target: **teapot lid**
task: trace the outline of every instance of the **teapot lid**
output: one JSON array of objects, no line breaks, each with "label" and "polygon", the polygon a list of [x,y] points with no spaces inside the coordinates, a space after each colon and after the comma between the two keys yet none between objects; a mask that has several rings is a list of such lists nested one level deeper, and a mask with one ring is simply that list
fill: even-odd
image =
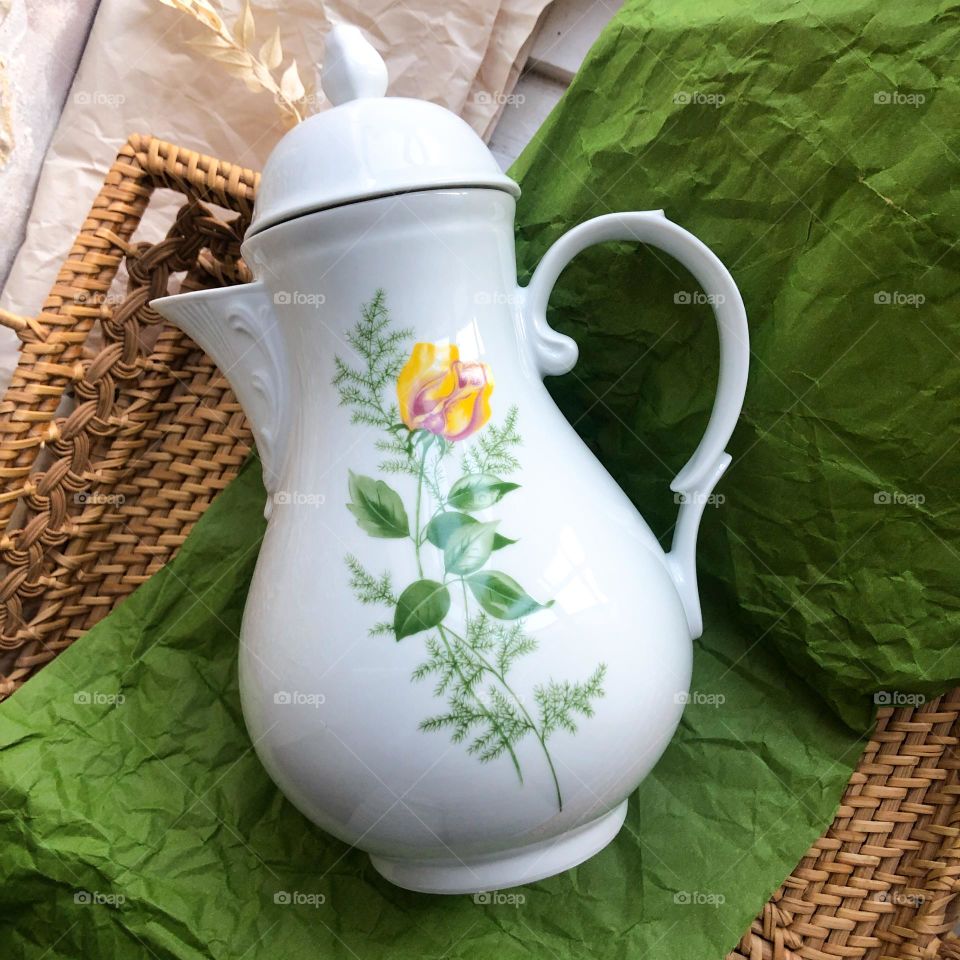
[{"label": "teapot lid", "polygon": [[328,35],[321,85],[333,108],[304,120],[282,138],[266,160],[247,237],[290,219],[346,203],[407,192],[447,187],[485,187],[503,190],[516,197],[521,193],[517,184],[503,173],[486,145],[464,120],[442,107],[424,100],[386,96],[387,70],[382,58],[356,27],[338,24]]}]

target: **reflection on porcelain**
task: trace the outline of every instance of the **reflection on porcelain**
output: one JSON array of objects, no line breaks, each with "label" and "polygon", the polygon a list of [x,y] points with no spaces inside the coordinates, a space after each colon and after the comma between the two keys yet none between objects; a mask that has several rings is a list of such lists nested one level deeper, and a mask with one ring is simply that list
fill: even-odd
[{"label": "reflection on porcelain", "polygon": [[[704,503],[731,459],[724,451],[744,399],[748,354],[746,318],[739,292],[725,268],[704,245],[657,211],[606,215],[572,229],[547,252],[527,288],[518,287],[512,246],[516,185],[504,178],[471,130],[437,106],[385,97],[370,49],[355,30],[339,27],[332,48],[338,92],[352,98],[287,135],[268,162],[254,220],[242,249],[255,283],[164,298],[152,304],[208,351],[229,379],[251,422],[263,465],[269,523],[245,609],[240,654],[241,696],[250,737],[267,771],[303,814],[341,840],[368,852],[379,873],[398,885],[427,892],[474,892],[530,882],[577,865],[610,843],[624,820],[627,798],[658,760],[679,722],[690,680],[692,641],[701,631],[694,553]],[[671,550],[665,553],[646,524],[552,403],[541,378],[570,371],[577,359],[576,344],[547,326],[546,307],[552,286],[568,261],[589,244],[633,238],[676,256],[710,295],[721,336],[719,394],[704,438],[671,487],[683,496]],[[339,166],[322,186],[312,181],[311,150],[330,158],[330,138],[340,138]],[[406,139],[429,152],[430,169],[409,164]]]}]

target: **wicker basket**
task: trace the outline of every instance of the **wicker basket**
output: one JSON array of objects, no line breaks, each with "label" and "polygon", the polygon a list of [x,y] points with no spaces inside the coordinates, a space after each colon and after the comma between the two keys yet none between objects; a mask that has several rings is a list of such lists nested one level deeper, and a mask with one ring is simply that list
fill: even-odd
[{"label": "wicker basket", "polygon": [[[120,152],[38,317],[28,319],[0,313],[0,322],[16,330],[23,343],[17,371],[0,407],[0,515],[4,528],[0,548],[0,698],[8,696],[171,559],[213,497],[234,477],[250,449],[250,430],[228,385],[208,357],[146,305],[166,292],[171,274],[182,274],[181,290],[250,281],[238,249],[250,217],[258,174],[145,136],[133,136]],[[764,908],[729,960],[960,958],[960,945],[946,933],[952,928],[960,868],[960,689],[915,709],[884,710],[832,824]],[[164,241],[154,244],[131,241],[155,188],[177,190],[185,200]],[[110,292],[121,263],[129,281],[121,297]]]}]

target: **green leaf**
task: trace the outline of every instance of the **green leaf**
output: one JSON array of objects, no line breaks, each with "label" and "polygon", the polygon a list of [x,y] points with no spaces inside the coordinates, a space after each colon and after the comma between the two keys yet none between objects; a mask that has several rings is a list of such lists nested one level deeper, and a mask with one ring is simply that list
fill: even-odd
[{"label": "green leaf", "polygon": [[514,620],[536,611],[552,605],[553,601],[541,604],[531,598],[516,581],[504,573],[495,571],[479,571],[465,578],[466,583],[481,606],[489,615],[501,620]]},{"label": "green leaf", "polygon": [[466,474],[455,482],[448,497],[448,503],[461,510],[476,510],[488,508],[499,501],[507,493],[518,488],[519,484],[503,481],[490,473]]},{"label": "green leaf", "polygon": [[402,592],[398,600],[394,620],[394,632],[398,641],[406,637],[436,626],[443,620],[449,610],[451,601],[447,587],[438,582],[424,579],[414,582]]},{"label": "green leaf", "polygon": [[385,482],[356,474],[351,471],[349,475],[349,491],[352,502],[346,505],[356,518],[359,526],[371,536],[382,538],[401,538],[409,536],[409,522],[400,496]]},{"label": "green leaf", "polygon": [[439,438],[431,432],[421,428],[410,431],[410,439],[414,446],[421,446],[425,450],[435,443]]},{"label": "green leaf", "polygon": [[447,573],[468,574],[478,570],[487,561],[492,551],[497,521],[487,523],[476,522],[464,525],[452,533],[447,541],[444,552],[444,563]]},{"label": "green leaf", "polygon": [[[480,522],[467,514],[453,511],[448,511],[439,514],[432,519],[425,530],[427,540],[440,549],[444,550],[451,535],[466,525],[476,524]],[[492,549],[495,551],[516,543],[517,541],[495,532]]]},{"label": "green leaf", "polygon": [[438,514],[427,525],[425,532],[428,541],[440,549],[445,549],[449,538],[464,526],[479,523],[476,519],[464,513],[449,511]]}]

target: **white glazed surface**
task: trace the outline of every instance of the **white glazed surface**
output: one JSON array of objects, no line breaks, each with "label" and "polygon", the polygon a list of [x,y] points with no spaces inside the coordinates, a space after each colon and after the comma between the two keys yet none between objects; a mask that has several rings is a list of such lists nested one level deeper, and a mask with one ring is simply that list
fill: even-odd
[{"label": "white glazed surface", "polygon": [[[262,763],[290,800],[325,831],[370,853],[373,865],[389,880],[414,890],[453,893],[521,884],[557,873],[593,855],[616,835],[626,814],[626,799],[658,760],[679,721],[691,673],[691,639],[702,631],[694,550],[703,504],[731,460],[724,450],[742,405],[748,361],[746,317],[738,290],[722,264],[701,242],[656,211],[604,215],[572,229],[548,250],[525,290],[517,286],[512,240],[517,185],[500,173],[486,147],[460,119],[429,103],[384,97],[387,70],[359,31],[341,25],[329,37],[325,81],[337,107],[298,126],[282,140],[267,162],[243,252],[256,283],[156,300],[153,305],[207,350],[230,380],[251,421],[264,468],[269,523],[247,601],[241,637],[240,686],[245,720]],[[680,260],[711,295],[721,341],[717,398],[704,438],[670,486],[683,498],[668,554],[552,402],[541,379],[573,368],[578,346],[547,326],[546,307],[553,285],[568,261],[586,246],[611,240],[648,242]],[[491,444],[511,454],[490,460]]]},{"label": "white glazed surface", "polygon": [[[513,249],[514,198],[503,190],[479,187],[406,193],[314,213],[250,236],[242,249],[258,281],[239,287],[179,295],[153,304],[215,357],[251,419],[263,463],[270,520],[247,602],[240,649],[240,682],[244,713],[252,741],[266,769],[293,803],[327,832],[366,851],[385,878],[414,890],[453,893],[522,884],[562,871],[594,854],[615,836],[625,817],[626,799],[659,759],[679,721],[691,673],[692,639],[701,629],[695,562],[697,527],[707,498],[730,460],[724,449],[742,405],[749,353],[745,311],[732,277],[704,244],[657,212],[603,215],[569,231],[546,253],[526,289],[517,287]],[[554,282],[570,258],[588,245],[614,239],[652,243],[684,263],[712,298],[721,341],[717,401],[701,443],[671,485],[683,499],[670,551],[664,554],[647,525],[555,407],[541,377],[568,371],[577,360],[577,344],[546,325],[546,305]],[[413,677],[429,655],[468,630],[481,602],[468,574],[419,537],[435,508],[450,510],[449,487],[463,471],[459,458],[514,409],[522,442],[512,488],[487,509],[463,508],[516,542],[485,549],[490,568],[518,582],[532,598],[523,615],[487,609],[534,641],[506,667],[488,670],[466,696],[481,715],[497,690],[506,696],[524,733],[481,762],[474,727],[460,739],[449,724],[422,730],[423,721],[458,709],[434,676]],[[445,357],[440,367],[492,407],[448,448],[433,427],[413,429],[410,411],[381,413],[379,427],[352,421],[350,400],[334,382],[338,362],[359,367],[350,333],[379,290],[393,330],[410,330],[395,347],[396,366],[377,394],[391,407],[408,369],[422,369],[424,351]],[[434,581],[450,602],[439,627],[370,632],[384,612],[361,603],[345,559],[352,554],[373,576],[389,573],[394,597],[415,581]],[[447,474],[436,498],[411,475],[386,473],[377,443],[394,430],[424,451],[444,451]],[[387,481],[408,509],[400,530],[367,532],[346,505],[358,497],[351,475]],[[541,695],[559,683],[582,684],[593,675],[587,705],[547,732]],[[444,420],[442,437],[459,433]]]},{"label": "white glazed surface", "polygon": [[291,218],[350,202],[428,188],[477,186],[497,188],[519,197],[519,186],[502,172],[484,142],[466,122],[452,112],[425,100],[385,96],[388,76],[382,58],[356,27],[343,24],[334,27],[327,38],[322,87],[335,107],[308,118],[286,134],[274,148],[264,168],[248,237]]},{"label": "white glazed surface", "polygon": [[[558,411],[542,383],[520,307],[513,254],[513,199],[504,192],[476,189],[395,196],[315,214],[254,237],[244,247],[247,260],[278,301],[320,294],[324,302],[294,302],[276,307],[292,363],[291,441],[275,487],[281,492],[264,541],[244,617],[240,665],[244,714],[259,757],[285,793],[309,818],[340,839],[384,858],[450,861],[468,873],[452,886],[471,890],[470,862],[563,835],[617,808],[657,761],[678,723],[691,669],[691,639],[680,601],[656,540],[636,511]],[[411,673],[424,658],[423,634],[402,640],[367,635],[377,613],[357,602],[349,587],[344,555],[353,552],[373,571],[389,570],[398,587],[413,579],[410,542],[367,538],[346,508],[348,471],[379,477],[375,429],[352,424],[332,385],[334,354],[351,357],[344,336],[378,288],[383,288],[393,322],[415,330],[417,341],[456,341],[463,359],[487,362],[496,381],[491,400],[494,423],[515,403],[524,440],[518,490],[493,507],[504,533],[520,541],[506,550],[501,563],[533,595],[556,602],[526,619],[539,648],[513,667],[514,689],[531,703],[535,684],[549,678],[585,679],[599,662],[606,663],[605,694],[574,735],[560,731],[550,743],[565,802],[560,812],[545,759],[531,736],[518,743],[523,784],[506,756],[483,764],[442,732],[422,732],[417,724],[442,708],[430,681],[412,682]],[[518,866],[514,884],[540,875],[536,858]],[[412,478],[390,479],[407,502],[412,498]]]}]

